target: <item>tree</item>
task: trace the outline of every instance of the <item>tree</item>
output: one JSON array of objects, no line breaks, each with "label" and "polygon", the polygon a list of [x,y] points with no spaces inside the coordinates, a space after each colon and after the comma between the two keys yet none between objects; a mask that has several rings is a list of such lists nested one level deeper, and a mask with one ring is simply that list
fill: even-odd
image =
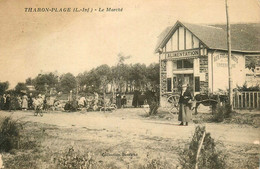
[{"label": "tree", "polygon": [[30,77],[26,79],[25,82],[26,85],[33,85],[35,83],[33,79]]},{"label": "tree", "polygon": [[0,94],[3,95],[9,87],[9,82],[7,81],[5,82],[0,82]]},{"label": "tree", "polygon": [[85,92],[99,92],[103,91],[104,85],[103,87],[102,80],[103,79],[105,78],[107,82],[111,82],[111,69],[108,65],[104,64],[102,65],[92,69],[88,72],[86,70],[83,74],[79,74],[77,77],[78,80],[79,78],[79,85],[83,88],[82,86],[86,86]]},{"label": "tree", "polygon": [[258,56],[247,56],[246,59],[246,66],[245,64],[246,68],[249,68],[247,69],[252,70],[254,73],[254,71],[256,67],[256,66],[260,66],[260,60]]},{"label": "tree", "polygon": [[118,61],[117,65],[112,67],[112,81],[113,85],[115,88],[119,88],[121,92],[122,87],[128,82],[129,78],[129,66],[124,63],[127,59],[131,58],[131,56],[130,55],[126,56],[121,53],[119,53],[118,56]]},{"label": "tree", "polygon": [[129,75],[132,82],[133,84],[134,82],[134,87],[136,88],[143,89],[147,83],[147,77],[146,79],[147,75],[146,66],[145,64],[136,63],[138,64],[131,65],[130,74],[131,75]]},{"label": "tree", "polygon": [[159,87],[159,65],[158,63],[156,64],[150,64],[147,68],[147,78],[150,83],[152,88],[154,88],[154,89]]},{"label": "tree", "polygon": [[34,81],[36,90],[43,92],[45,91],[46,92],[48,87],[51,88],[51,87],[55,87],[58,83],[58,76],[53,73],[48,73],[50,74],[40,74],[34,79],[35,83]]},{"label": "tree", "polygon": [[27,88],[25,83],[19,82],[15,87],[15,92],[17,93],[21,93],[22,91],[26,91],[29,89]]},{"label": "tree", "polygon": [[61,76],[60,84],[60,87],[61,91],[65,93],[69,93],[71,89],[72,90],[75,89],[77,85],[76,77],[72,74],[71,73],[67,73]]}]

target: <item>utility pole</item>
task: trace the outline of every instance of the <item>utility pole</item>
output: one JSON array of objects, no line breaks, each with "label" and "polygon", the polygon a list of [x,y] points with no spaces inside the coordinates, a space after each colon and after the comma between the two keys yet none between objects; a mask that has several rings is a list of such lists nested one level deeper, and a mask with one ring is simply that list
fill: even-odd
[{"label": "utility pole", "polygon": [[225,0],[226,6],[226,10],[227,26],[227,39],[228,55],[228,75],[229,83],[228,81],[229,87],[229,103],[231,107],[232,111],[233,109],[233,97],[232,80],[232,75],[231,58],[231,42],[230,25],[229,21],[228,6],[228,0]]}]

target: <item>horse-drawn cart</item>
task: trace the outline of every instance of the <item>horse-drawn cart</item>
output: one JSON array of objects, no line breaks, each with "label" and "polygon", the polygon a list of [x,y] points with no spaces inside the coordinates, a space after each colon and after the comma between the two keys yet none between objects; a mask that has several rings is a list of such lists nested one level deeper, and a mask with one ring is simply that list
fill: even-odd
[{"label": "horse-drawn cart", "polygon": [[[227,102],[227,96],[223,95],[213,95],[201,94],[197,94],[191,102],[191,109],[194,110],[195,110],[195,114],[198,114],[198,110],[197,110],[200,104],[204,105],[205,106],[210,106],[212,110],[212,114],[215,111],[218,103],[223,103]],[[164,94],[167,99],[168,107],[167,105],[169,113],[175,113],[179,111],[179,103],[180,93],[166,93],[168,94]]]}]

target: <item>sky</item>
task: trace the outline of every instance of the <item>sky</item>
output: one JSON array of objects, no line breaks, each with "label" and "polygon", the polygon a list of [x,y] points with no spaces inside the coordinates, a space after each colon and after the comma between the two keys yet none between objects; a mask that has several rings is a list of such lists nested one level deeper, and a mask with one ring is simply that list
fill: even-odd
[{"label": "sky", "polygon": [[[147,65],[151,63],[158,63],[158,56],[154,52],[159,34],[168,26],[174,25],[177,20],[190,23],[200,23],[207,24],[226,23],[225,6],[225,0],[131,0],[111,0],[107,1],[101,0],[0,0],[0,31],[1,35],[0,40],[0,82],[9,81],[11,89],[19,82],[24,82],[29,77],[35,78],[38,73],[58,71],[60,74],[70,72],[75,75],[91,69],[103,64],[107,64],[110,66],[116,65],[117,61],[117,55],[121,53],[126,56],[131,55],[132,57],[125,62],[128,63],[143,63]],[[233,23],[248,23],[246,22],[260,23],[260,0],[228,0],[230,20]],[[123,8],[122,12],[37,12],[25,12],[25,8],[91,8],[95,9],[104,8]]]}]

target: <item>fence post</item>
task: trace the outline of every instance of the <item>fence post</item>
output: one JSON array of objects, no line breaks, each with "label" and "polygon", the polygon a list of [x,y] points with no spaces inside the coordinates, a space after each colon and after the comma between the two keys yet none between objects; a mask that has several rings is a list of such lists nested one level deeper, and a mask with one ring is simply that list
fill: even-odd
[{"label": "fence post", "polygon": [[247,94],[248,93],[244,92],[245,96],[245,101],[244,99],[245,104],[245,108],[249,107],[247,105]]},{"label": "fence post", "polygon": [[249,94],[249,103],[248,101],[249,105],[249,109],[250,109],[252,105],[251,104],[251,92],[247,93]]},{"label": "fence post", "polygon": [[195,169],[198,169],[198,161],[199,155],[202,147],[202,143],[203,144],[206,132],[206,128],[205,130],[202,137],[200,144],[197,151],[196,160]]},{"label": "fence post", "polygon": [[255,106],[255,101],[254,96],[255,98],[255,92],[253,92],[252,95],[253,95],[252,98],[253,104],[252,105],[254,110]]},{"label": "fence post", "polygon": [[260,99],[259,101],[259,95],[258,97],[259,93],[258,91],[256,94],[256,98],[257,110],[259,107],[259,103]]}]

